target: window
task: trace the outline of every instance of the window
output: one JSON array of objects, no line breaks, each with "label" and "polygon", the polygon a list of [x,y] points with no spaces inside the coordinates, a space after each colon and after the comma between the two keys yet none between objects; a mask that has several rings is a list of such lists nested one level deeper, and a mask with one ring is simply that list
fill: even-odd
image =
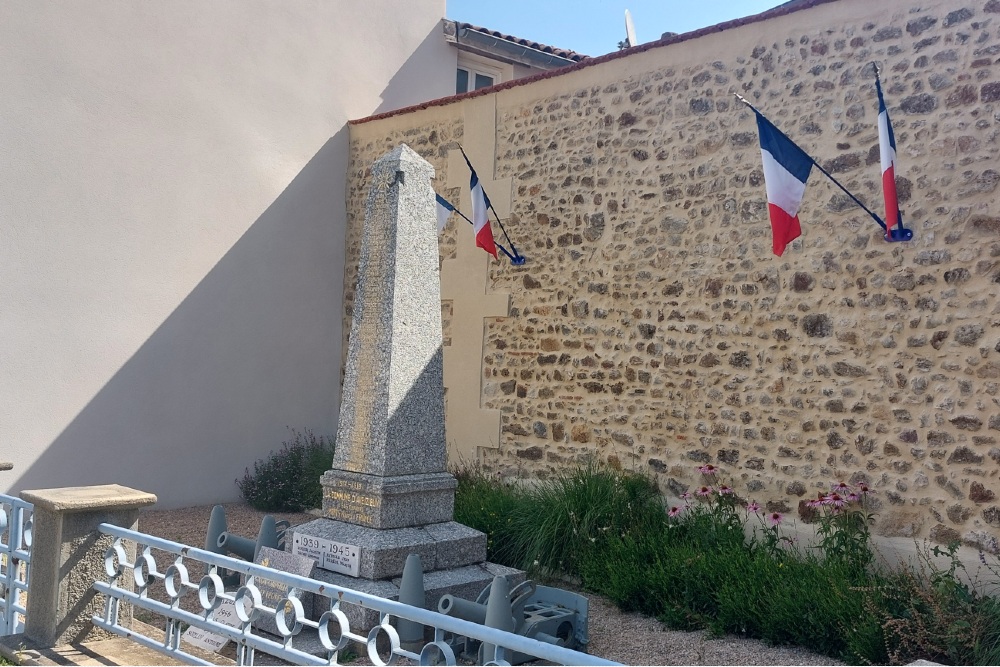
[{"label": "window", "polygon": [[459,94],[491,86],[502,81],[501,70],[478,64],[461,63],[457,68],[456,79],[456,93]]}]

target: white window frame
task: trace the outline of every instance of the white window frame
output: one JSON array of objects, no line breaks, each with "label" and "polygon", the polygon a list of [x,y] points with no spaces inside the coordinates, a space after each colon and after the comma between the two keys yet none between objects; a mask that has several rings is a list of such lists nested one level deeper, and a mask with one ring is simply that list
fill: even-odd
[{"label": "white window frame", "polygon": [[513,79],[513,66],[465,52],[459,52],[456,69],[468,71],[470,91],[475,90],[475,74],[492,77],[494,86]]}]

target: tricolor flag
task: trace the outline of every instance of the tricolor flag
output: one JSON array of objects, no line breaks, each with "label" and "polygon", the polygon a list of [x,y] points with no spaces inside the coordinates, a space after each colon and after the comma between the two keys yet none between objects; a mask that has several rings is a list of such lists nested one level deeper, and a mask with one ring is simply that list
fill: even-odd
[{"label": "tricolor flag", "polygon": [[472,220],[476,241],[476,245],[497,258],[497,250],[488,216],[488,212],[491,207],[490,202],[482,186],[474,168],[463,150],[462,153],[471,173],[470,187],[472,202]]},{"label": "tricolor flag", "polygon": [[772,247],[775,255],[781,256],[786,246],[802,234],[797,214],[804,194],[805,185],[814,162],[801,148],[776,128],[773,124],[754,109],[757,119],[769,213],[772,229]]},{"label": "tricolor flag", "polygon": [[901,216],[899,210],[895,178],[896,142],[885,104],[879,80],[876,76],[876,84],[879,103],[878,128],[882,175],[882,183],[886,210],[885,219],[887,237],[891,236],[891,231],[894,225],[898,225],[899,230],[903,229]]},{"label": "tricolor flag", "polygon": [[497,251],[488,215],[491,204],[480,182],[476,172],[470,162],[471,178],[470,184],[472,203],[472,218],[476,240],[476,245],[497,258]]},{"label": "tricolor flag", "polygon": [[453,205],[439,195],[435,193],[436,201],[436,209],[438,224],[438,231],[440,235],[442,233],[451,214],[455,210]]}]

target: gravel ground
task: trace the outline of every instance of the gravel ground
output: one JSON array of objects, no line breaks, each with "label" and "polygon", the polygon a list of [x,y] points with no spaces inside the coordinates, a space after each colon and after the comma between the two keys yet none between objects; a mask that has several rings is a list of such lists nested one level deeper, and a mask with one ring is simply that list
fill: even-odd
[{"label": "gravel ground", "polygon": [[[839,665],[843,663],[798,647],[772,647],[758,641],[730,636],[712,638],[701,632],[685,632],[668,630],[657,620],[636,614],[626,614],[617,609],[613,603],[600,595],[587,593],[590,603],[589,622],[590,654],[631,665]],[[145,510],[140,514],[139,529],[155,536],[193,546],[203,548],[211,505],[171,510]],[[242,504],[225,504],[228,528],[234,534],[255,538],[264,514]],[[287,519],[293,526],[316,518],[306,513],[275,514],[276,520]]]}]

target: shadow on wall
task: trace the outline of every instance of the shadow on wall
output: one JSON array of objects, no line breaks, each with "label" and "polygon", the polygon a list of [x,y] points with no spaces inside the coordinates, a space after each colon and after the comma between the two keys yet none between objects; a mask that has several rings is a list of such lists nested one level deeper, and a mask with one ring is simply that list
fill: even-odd
[{"label": "shadow on wall", "polygon": [[[375,115],[413,105],[415,100],[428,101],[455,94],[455,81],[457,62],[457,49],[446,43],[440,23],[436,22],[432,30],[389,81],[381,94],[382,103],[370,115]],[[436,63],[436,66],[428,67],[428,63]]]},{"label": "shadow on wall", "polygon": [[235,479],[289,436],[287,426],[312,429],[318,434],[334,434],[337,417],[342,316],[346,163],[349,131],[346,127],[329,139],[278,197],[44,452],[11,486],[14,494],[20,489],[117,483],[157,494],[162,509],[238,499]]}]

